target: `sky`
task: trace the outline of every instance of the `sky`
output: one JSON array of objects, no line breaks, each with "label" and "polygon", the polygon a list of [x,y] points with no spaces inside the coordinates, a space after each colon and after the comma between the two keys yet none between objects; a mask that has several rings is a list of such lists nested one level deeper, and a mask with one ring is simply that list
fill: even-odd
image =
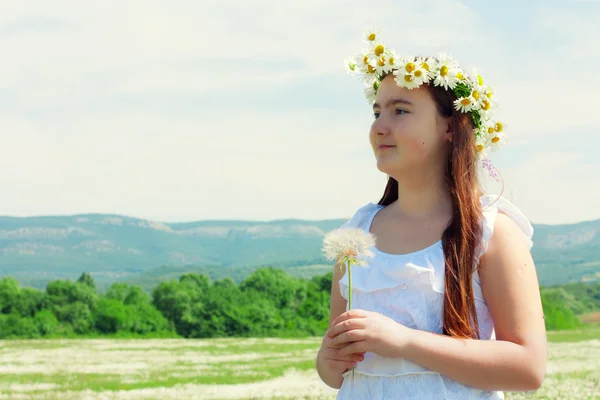
[{"label": "sky", "polygon": [[[377,169],[368,138],[372,114],[362,92],[362,83],[344,72],[343,60],[363,48],[362,32],[365,27],[378,27],[383,42],[401,54],[451,54],[469,71],[475,68],[495,89],[499,117],[506,121],[508,144],[490,157],[506,181],[503,193],[535,223],[569,223],[600,218],[600,132],[597,109],[600,90],[600,1],[514,1],[494,2],[446,0],[396,1],[313,0],[283,2],[274,0],[128,1],[107,0],[100,2],[3,0],[0,15],[0,186],[3,192],[0,215],[24,216],[105,213],[126,215],[166,222],[235,219],[263,221],[292,218],[309,219],[348,218],[362,205],[380,200],[387,177]],[[491,193],[499,193],[501,188],[493,182],[485,186]]]}]

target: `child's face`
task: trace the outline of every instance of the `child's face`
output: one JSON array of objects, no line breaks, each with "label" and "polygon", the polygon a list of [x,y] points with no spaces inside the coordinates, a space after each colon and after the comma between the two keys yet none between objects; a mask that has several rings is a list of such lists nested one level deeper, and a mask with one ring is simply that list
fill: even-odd
[{"label": "child's face", "polygon": [[374,106],[374,119],[370,133],[370,140],[379,170],[393,177],[436,166],[445,161],[445,146],[449,138],[447,119],[439,115],[434,101],[426,87],[411,90],[397,86],[393,75],[388,75],[382,82],[378,90]]}]

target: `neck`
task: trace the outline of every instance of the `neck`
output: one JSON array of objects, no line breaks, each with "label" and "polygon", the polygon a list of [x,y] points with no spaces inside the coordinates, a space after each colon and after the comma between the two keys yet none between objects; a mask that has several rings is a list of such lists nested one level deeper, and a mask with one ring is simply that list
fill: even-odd
[{"label": "neck", "polygon": [[404,174],[400,174],[394,177],[398,183],[398,199],[392,206],[405,216],[411,218],[421,218],[444,214],[451,213],[452,209],[452,202],[446,186],[444,182],[445,178],[443,172],[433,169],[428,169],[418,173]]}]

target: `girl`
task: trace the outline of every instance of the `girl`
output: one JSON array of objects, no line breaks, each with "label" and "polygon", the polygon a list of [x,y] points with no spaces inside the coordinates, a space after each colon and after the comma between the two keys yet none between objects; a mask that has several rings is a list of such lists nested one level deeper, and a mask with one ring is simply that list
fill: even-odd
[{"label": "girl", "polygon": [[503,126],[493,119],[493,95],[479,75],[469,76],[450,57],[428,58],[401,57],[380,43],[375,32],[366,32],[370,48],[348,64],[349,72],[359,75],[366,83],[365,93],[373,108],[374,119],[370,132],[370,141],[378,169],[389,176],[381,201],[362,206],[344,226],[363,229],[376,237],[376,244],[368,268],[353,268],[353,310],[347,310],[348,275],[336,263],[331,294],[330,322],[317,357],[317,367],[320,377],[328,385],[339,390],[337,399],[503,399],[503,391],[527,391],[539,388],[544,378],[546,365],[546,333],[536,272],[530,252],[533,229],[526,217],[507,200],[483,194],[478,184],[478,160],[492,170],[485,154],[488,149],[498,148],[504,141]]}]

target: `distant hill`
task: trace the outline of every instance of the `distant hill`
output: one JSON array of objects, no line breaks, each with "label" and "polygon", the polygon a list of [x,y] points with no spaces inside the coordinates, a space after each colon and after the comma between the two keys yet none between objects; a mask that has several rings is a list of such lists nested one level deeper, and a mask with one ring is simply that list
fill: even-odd
[{"label": "distant hill", "polygon": [[[232,221],[201,221],[186,223],[164,223],[117,215],[86,214],[88,215],[37,217],[0,217],[0,276],[9,275],[16,277],[24,286],[44,287],[48,281],[55,279],[75,279],[84,271],[91,273],[100,287],[116,281],[153,282],[188,271],[207,272],[212,278],[231,277],[239,282],[258,266],[273,266],[286,269],[291,275],[307,277],[325,272],[330,268],[321,253],[321,241],[326,232],[341,225],[346,220],[340,219],[315,221],[299,220],[282,220],[266,222]],[[600,280],[600,220],[567,225],[535,225],[533,256],[543,285]]]}]

